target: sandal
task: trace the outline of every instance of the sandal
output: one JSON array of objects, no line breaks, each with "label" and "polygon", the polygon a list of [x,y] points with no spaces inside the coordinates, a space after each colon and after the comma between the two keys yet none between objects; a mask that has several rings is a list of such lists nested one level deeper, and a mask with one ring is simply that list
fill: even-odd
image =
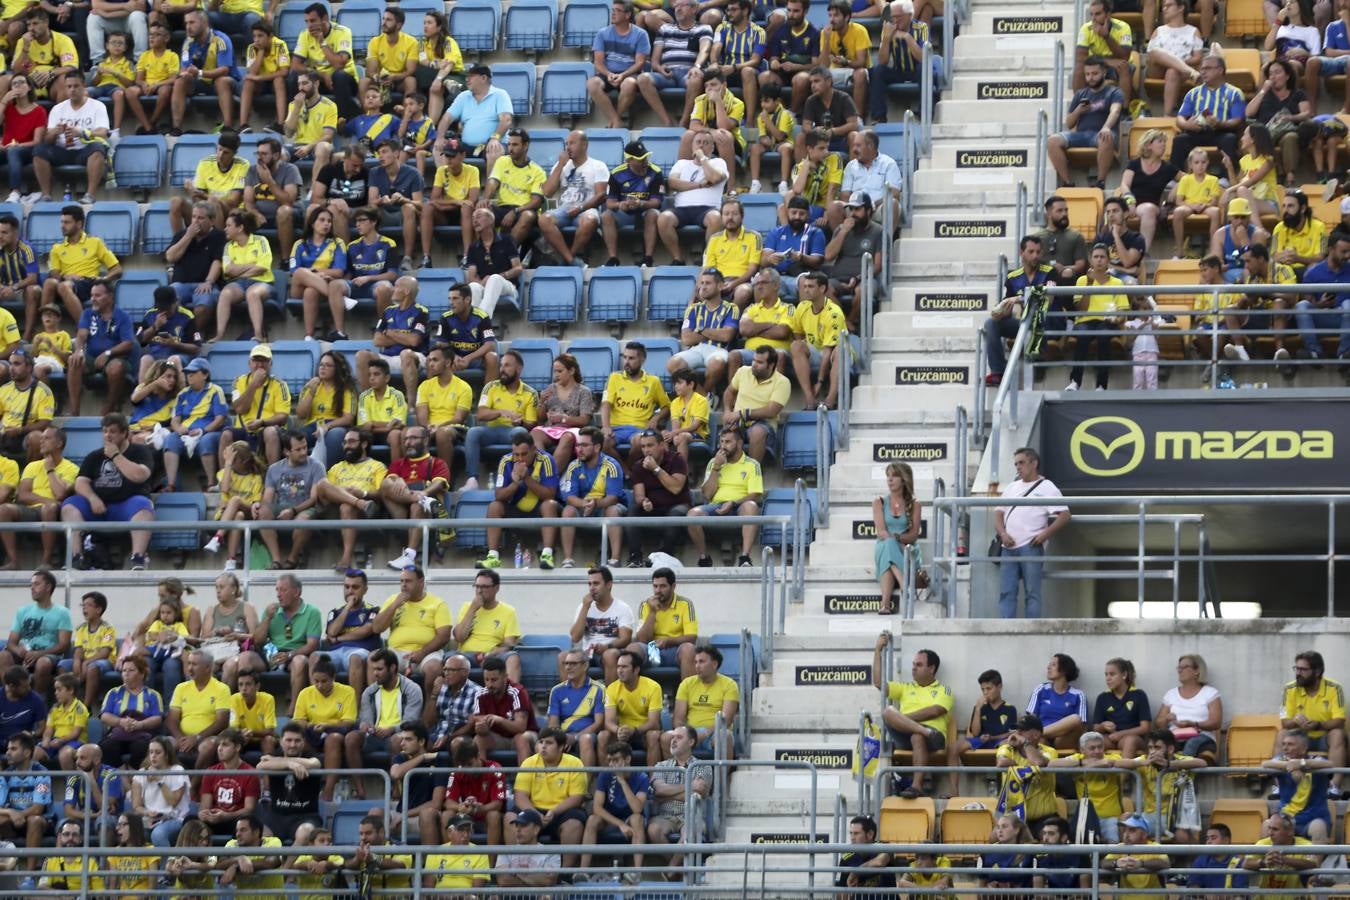
[{"label": "sandal", "polygon": [[286,568],[282,561],[272,560],[266,567],[267,570],[281,570]]}]

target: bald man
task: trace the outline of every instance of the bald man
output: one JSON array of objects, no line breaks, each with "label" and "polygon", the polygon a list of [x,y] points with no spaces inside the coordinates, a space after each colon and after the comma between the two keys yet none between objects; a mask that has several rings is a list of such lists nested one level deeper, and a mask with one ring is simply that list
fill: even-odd
[{"label": "bald man", "polygon": [[[565,146],[541,191],[547,197],[559,192],[555,208],[539,218],[539,227],[545,239],[566,265],[572,265],[582,256],[598,228],[608,189],[609,169],[602,161],[588,157],[588,139],[582,130],[574,130],[566,137]],[[568,228],[576,228],[570,248],[566,242],[562,231]]]}]

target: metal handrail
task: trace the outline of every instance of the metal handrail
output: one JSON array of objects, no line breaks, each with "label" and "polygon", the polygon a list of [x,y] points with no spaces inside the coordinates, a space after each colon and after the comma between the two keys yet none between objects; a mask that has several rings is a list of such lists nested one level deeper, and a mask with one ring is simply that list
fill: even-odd
[{"label": "metal handrail", "polygon": [[794,540],[792,549],[793,581],[793,599],[800,601],[804,596],[807,521],[810,504],[804,479],[799,478],[794,481],[794,516],[795,524],[793,532]]},{"label": "metal handrail", "polygon": [[[934,550],[930,576],[932,580],[930,587],[934,596],[946,601],[949,611],[954,607],[954,590],[949,590],[946,571],[938,563],[939,554],[936,549],[943,546],[948,526],[943,508],[930,506],[930,520],[933,524],[933,538],[932,543]],[[945,482],[940,476],[934,479],[933,492],[934,501],[946,495]],[[954,566],[950,574],[953,587],[955,582],[955,571]],[[953,535],[956,529],[956,524],[954,520],[950,525]]]},{"label": "metal handrail", "polygon": [[968,465],[969,431],[970,425],[966,409],[963,405],[958,404],[955,409],[953,464],[954,477],[953,488],[954,496],[965,496],[969,490]]},{"label": "metal handrail", "polygon": [[[932,122],[934,115],[934,83],[932,70],[934,54],[930,43],[926,41],[921,49],[920,98],[922,141],[922,152],[926,155],[932,155]],[[944,38],[952,30],[944,27]]]},{"label": "metal handrail", "polygon": [[[1066,83],[1069,72],[1066,63],[1066,53],[1063,40],[1056,40],[1055,45],[1054,74],[1054,81],[1051,87],[1052,101],[1052,127],[1058,129],[1065,120],[1064,106],[1065,102]],[[1042,165],[1046,164],[1046,158],[1041,156],[1040,161]],[[1074,35],[1079,33],[1076,25]],[[1046,182],[1042,181],[1042,187],[1046,187]]]},{"label": "metal handrail", "polygon": [[752,718],[750,712],[754,707],[754,689],[757,679],[752,640],[749,630],[743,628],[741,632],[741,641],[739,649],[740,663],[739,679],[740,683],[741,703],[747,711],[745,715],[738,715],[736,723],[736,738],[739,745],[748,751],[752,738],[751,724]]},{"label": "metal handrail", "polygon": [[[1030,331],[1031,316],[1024,316],[1019,326],[1007,364],[995,396],[987,453],[990,458],[990,483],[992,488],[999,484],[999,466],[1001,438],[1004,428],[1017,428],[1017,399],[1023,372],[1022,360]],[[1024,306],[1030,302],[1030,291],[1025,291],[1023,299]]]},{"label": "metal handrail", "polygon": [[[1042,110],[1037,113],[1035,137],[1033,151],[1036,161],[1033,173],[1033,194],[1030,199],[1027,211],[1029,223],[1039,226],[1046,226],[1046,217],[1044,203],[1047,196],[1046,183],[1048,179],[1048,163],[1047,148],[1049,129],[1047,111]],[[1020,236],[1018,242],[1020,247]]]},{"label": "metal handrail", "polygon": [[1023,238],[1026,234],[1026,222],[1029,203],[1027,186],[1024,181],[1019,180],[1016,187],[1016,195],[1013,237],[1016,245],[1020,246]]},{"label": "metal handrail", "polygon": [[917,167],[918,145],[917,133],[918,121],[911,110],[906,110],[903,121],[902,148],[902,187],[901,210],[902,224],[912,224],[913,217],[914,173]]},{"label": "metal handrail", "polygon": [[[864,369],[870,369],[872,356],[872,340],[874,325],[873,319],[876,304],[875,287],[876,279],[873,272],[874,253],[864,252],[861,261],[861,283],[862,299],[859,323],[859,335],[861,346],[862,365]],[[851,360],[840,359],[840,363],[842,370],[839,376],[841,380],[851,372],[851,365],[847,365]],[[890,274],[883,269],[883,278]],[[883,242],[890,239],[883,235]]]},{"label": "metal handrail", "polygon": [[[761,579],[761,600],[760,621],[761,651],[760,672],[771,671],[775,645],[775,631],[773,619],[773,593],[771,580]],[[772,563],[773,547],[762,547],[761,558],[761,568],[766,568]]]},{"label": "metal handrail", "polygon": [[[847,365],[841,368],[839,383],[838,408],[838,429],[836,435],[836,448],[840,450],[846,449],[849,441],[852,382],[852,361],[850,357]],[[841,339],[849,349],[849,354],[851,358],[851,343],[848,332],[841,333]]]}]

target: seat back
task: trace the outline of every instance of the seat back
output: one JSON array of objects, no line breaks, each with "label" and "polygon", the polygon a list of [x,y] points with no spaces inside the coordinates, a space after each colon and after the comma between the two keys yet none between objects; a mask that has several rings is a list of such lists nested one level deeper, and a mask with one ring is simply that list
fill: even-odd
[{"label": "seat back", "polygon": [[[486,518],[488,508],[495,496],[492,490],[479,490],[477,491],[463,491],[455,505],[454,514],[455,518]],[[474,527],[456,526],[455,545],[461,549],[481,548],[486,546],[486,530],[482,527]],[[469,473],[475,477],[478,473]]]},{"label": "seat back", "polygon": [[930,797],[907,798],[897,796],[883,798],[878,821],[878,839],[884,843],[927,843],[933,840],[936,821],[935,801]]},{"label": "seat back", "polygon": [[358,49],[363,56],[370,41],[381,33],[381,13],[378,9],[355,7],[349,2],[345,2],[337,13],[334,21],[352,30],[353,49]]},{"label": "seat back", "polygon": [[24,220],[24,237],[36,254],[45,255],[58,243],[63,239],[60,225],[61,209],[67,204],[56,201],[48,201],[35,203]]},{"label": "seat back", "polygon": [[650,338],[645,337],[637,339],[646,349],[646,358],[644,364],[644,369],[647,373],[658,375],[668,395],[672,389],[671,378],[667,371],[667,364],[670,358],[681,350],[678,340],[671,338]]},{"label": "seat back", "polygon": [[212,381],[222,387],[228,395],[236,378],[248,371],[249,356],[254,346],[253,341],[220,341],[213,345],[208,354],[211,370]]},{"label": "seat back", "polygon": [[515,0],[507,11],[505,19],[505,44],[507,49],[526,52],[552,50],[557,18],[557,6],[553,0]]},{"label": "seat back", "polygon": [[127,201],[114,201],[102,200],[89,209],[86,219],[86,228],[89,233],[101,238],[113,253],[120,256],[127,256],[134,252],[139,216],[139,204]]},{"label": "seat back", "polygon": [[461,49],[467,51],[490,52],[496,49],[497,37],[500,27],[501,8],[497,0],[459,0],[452,9],[449,16],[450,33],[454,36]]},{"label": "seat back", "polygon": [[564,47],[590,49],[596,33],[610,24],[610,5],[602,0],[570,0],[563,9],[562,18],[562,43]]},{"label": "seat back", "polygon": [[164,271],[142,270],[134,270],[123,274],[115,284],[115,300],[116,306],[126,312],[132,319],[134,323],[139,323],[146,313],[153,305],[153,293],[155,288],[167,283],[167,275]]},{"label": "seat back", "polygon": [[456,266],[451,268],[429,268],[418,270],[417,275],[419,284],[418,301],[428,309],[432,326],[450,308],[449,291],[453,285],[464,281],[464,271]]},{"label": "seat back", "polygon": [[[795,509],[795,492],[793,487],[769,488],[766,494],[762,509],[763,516],[793,516]],[[784,525],[766,522],[760,529],[760,545],[778,548],[782,545]],[[814,515],[817,499],[816,488],[806,488],[807,505],[804,514],[806,520],[803,524],[807,533],[807,541],[811,541],[814,525]],[[791,531],[789,526],[789,540]]]},{"label": "seat back", "polygon": [[630,322],[636,320],[640,303],[642,287],[642,273],[639,267],[604,267],[593,269],[587,288],[587,317],[593,322]]},{"label": "seat back", "polygon": [[193,135],[187,133],[178,138],[170,153],[170,185],[176,188],[182,186],[186,180],[194,175],[197,165],[201,160],[214,154],[216,146],[217,136],[208,134]]},{"label": "seat back", "polygon": [[778,226],[778,208],[783,200],[782,195],[776,193],[745,194],[739,198],[744,208],[744,225],[746,229],[766,234]]},{"label": "seat back", "polygon": [[1225,824],[1232,833],[1232,844],[1255,844],[1262,836],[1262,826],[1269,813],[1266,799],[1226,798],[1215,799],[1209,822],[1210,825]]},{"label": "seat back", "polygon": [[1280,728],[1280,717],[1274,714],[1242,714],[1233,716],[1227,732],[1227,753],[1228,765],[1234,767],[1258,766],[1271,757]]},{"label": "seat back", "polygon": [[898,163],[902,162],[904,154],[905,126],[901,123],[879,123],[873,127],[878,136],[880,152],[889,156]]},{"label": "seat back", "polygon": [[[818,412],[814,410],[791,412],[783,425],[783,432],[781,465],[788,470],[814,469],[817,463],[817,424]],[[837,412],[827,412],[831,439],[837,427]],[[830,461],[833,460],[834,441],[830,439],[829,446]]]},{"label": "seat back", "polygon": [[623,149],[630,139],[630,132],[623,128],[587,129],[589,156],[600,160],[612,170],[624,163]]},{"label": "seat back", "polygon": [[[512,101],[514,114],[519,117],[527,117],[532,113],[535,90],[536,71],[532,63],[498,63],[493,66],[493,85],[501,88],[507,92]],[[536,136],[531,130],[531,156],[534,157]]]},{"label": "seat back", "polygon": [[544,73],[541,82],[541,113],[548,115],[576,117],[584,117],[590,113],[590,99],[586,83],[596,73],[591,63],[552,63]]},{"label": "seat back", "polygon": [[668,176],[671,167],[679,159],[679,146],[685,131],[678,127],[660,127],[644,128],[642,134],[642,140],[651,156],[650,163]]},{"label": "seat back", "polygon": [[99,417],[71,417],[64,420],[62,427],[67,439],[65,454],[67,459],[80,460],[103,445],[101,421]]},{"label": "seat back", "polygon": [[564,150],[565,140],[568,133],[566,129],[552,128],[543,128],[531,130],[530,157],[546,171],[550,172]]},{"label": "seat back", "polygon": [[113,162],[114,174],[119,187],[130,188],[156,189],[162,186],[165,161],[167,156],[167,145],[163,137],[158,135],[133,136],[124,137],[117,147]]},{"label": "seat back", "polygon": [[[206,498],[200,493],[168,492],[157,495],[154,502],[156,521],[198,522],[206,519]],[[192,529],[152,532],[150,546],[151,550],[196,550],[200,546],[198,530]]]},{"label": "seat back", "polygon": [[993,812],[997,798],[962,796],[948,799],[939,819],[939,826],[942,842],[953,844],[989,844],[994,823]]},{"label": "seat back", "polygon": [[572,341],[566,352],[576,358],[581,370],[584,384],[594,393],[598,395],[604,388],[610,374],[618,368],[619,348],[614,340],[607,338],[587,338]]},{"label": "seat back", "polygon": [[574,266],[550,266],[537,268],[531,281],[527,303],[527,319],[532,322],[576,322],[582,287],[582,270]]},{"label": "seat back", "polygon": [[169,205],[167,201],[158,201],[150,203],[144,213],[142,224],[142,252],[148,254],[161,254],[172,244],[173,233],[169,216]]},{"label": "seat back", "polygon": [[676,267],[672,266],[662,266],[653,273],[648,285],[648,297],[647,320],[653,322],[658,321],[675,322],[681,320],[693,297],[699,266]]},{"label": "seat back", "polygon": [[541,390],[552,382],[552,364],[559,352],[559,345],[557,339],[547,338],[514,340],[509,349],[514,350],[522,356],[524,363],[521,377],[524,382],[537,390]]},{"label": "seat back", "polygon": [[1140,117],[1132,122],[1128,135],[1129,159],[1138,158],[1144,135],[1151,130],[1161,130],[1166,134],[1167,140],[1165,155],[1170,156],[1172,140],[1178,132],[1175,119],[1170,117]]},{"label": "seat back", "polygon": [[1095,234],[1102,219],[1104,200],[1103,190],[1096,188],[1077,188],[1065,187],[1056,190],[1056,194],[1064,198],[1067,203],[1071,227],[1087,237]]},{"label": "seat back", "polygon": [[316,341],[278,341],[271,344],[273,355],[272,374],[286,383],[293,395],[298,394],[303,385],[316,374],[321,348]]}]

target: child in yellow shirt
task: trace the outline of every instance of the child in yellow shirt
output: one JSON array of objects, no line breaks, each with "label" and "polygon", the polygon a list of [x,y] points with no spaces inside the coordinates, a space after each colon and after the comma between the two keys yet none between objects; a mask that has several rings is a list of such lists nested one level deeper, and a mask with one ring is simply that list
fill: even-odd
[{"label": "child in yellow shirt", "polygon": [[1175,205],[1172,217],[1175,244],[1178,251],[1177,258],[1184,243],[1184,231],[1187,218],[1194,215],[1205,215],[1209,220],[1208,235],[1219,230],[1222,211],[1219,205],[1222,189],[1216,176],[1207,173],[1208,153],[1202,148],[1194,148],[1187,157],[1188,173],[1180,178],[1173,190],[1171,200]]},{"label": "child in yellow shirt", "polygon": [[[138,133],[145,134],[155,133],[155,125],[169,109],[174,84],[178,76],[180,65],[179,55],[168,48],[170,31],[163,23],[154,23],[149,28],[149,48],[138,58],[136,68],[136,83],[126,89],[126,98],[131,111],[142,127]],[[155,99],[154,111],[148,117],[141,103],[142,97]]]},{"label": "child in yellow shirt", "polygon": [[314,847],[314,852],[296,856],[287,863],[287,867],[311,873],[295,877],[301,900],[329,900],[335,889],[343,887],[344,881],[341,873],[342,857],[335,854],[324,855],[321,847],[332,847],[332,833],[327,829],[319,828],[310,823],[304,823],[297,828],[293,847]]},{"label": "child in yellow shirt", "polygon": [[66,363],[73,349],[73,342],[70,334],[61,327],[62,308],[52,304],[41,307],[41,316],[42,330],[34,335],[32,343],[32,351],[34,355],[34,374],[40,381],[47,382],[52,374],[64,373]]},{"label": "child in yellow shirt", "polygon": [[55,704],[49,710],[45,729],[36,753],[37,760],[45,764],[60,760],[59,769],[73,770],[75,750],[88,740],[87,724],[90,716],[87,706],[76,697],[79,680],[73,673],[62,673],[54,681]]},{"label": "child in yellow shirt", "polygon": [[790,182],[793,163],[793,133],[797,123],[792,113],[781,102],[781,87],[776,83],[769,83],[761,88],[759,99],[760,110],[755,121],[760,137],[750,148],[751,193],[760,192],[760,171],[762,158],[765,153],[776,152],[780,154],[780,176],[779,193],[786,193]]},{"label": "child in yellow shirt", "polygon": [[113,113],[111,137],[119,136],[121,123],[125,113],[125,90],[136,83],[136,73],[128,54],[128,36],[121,32],[113,32],[107,36],[105,43],[106,55],[95,69],[93,85],[88,89],[88,95],[95,99],[111,98],[113,102]]},{"label": "child in yellow shirt", "polygon": [[[217,513],[217,521],[241,521],[255,518],[258,504],[261,500],[265,471],[247,441],[235,441],[224,449],[222,459],[223,467],[218,474],[222,504]],[[222,529],[217,531],[204,547],[206,551],[214,553],[219,551],[222,540],[226,543],[228,557],[224,565],[224,571],[234,571],[237,566],[237,556],[242,533],[237,530],[226,531]]]},{"label": "child in yellow shirt", "polygon": [[696,390],[697,377],[691,370],[683,369],[672,377],[676,397],[671,399],[670,416],[670,428],[663,435],[663,439],[673,447],[688,464],[690,445],[694,442],[706,442],[709,437],[709,425],[710,413],[708,397]]}]

